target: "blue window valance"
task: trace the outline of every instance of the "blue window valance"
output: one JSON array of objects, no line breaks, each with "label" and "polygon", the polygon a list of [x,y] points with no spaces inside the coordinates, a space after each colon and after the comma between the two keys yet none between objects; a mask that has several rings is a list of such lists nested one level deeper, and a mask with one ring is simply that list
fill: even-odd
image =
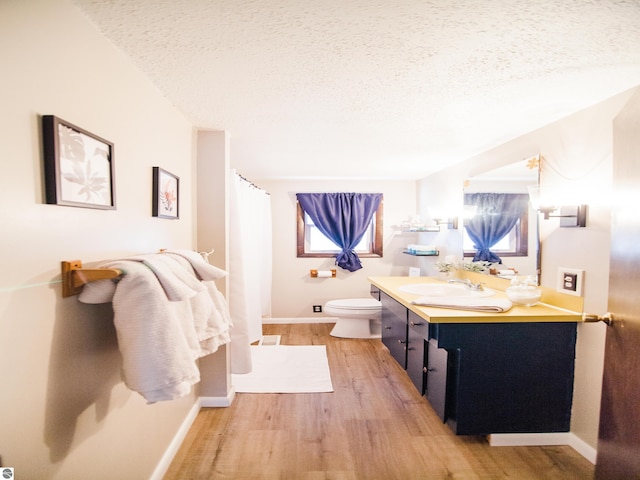
[{"label": "blue window valance", "polygon": [[465,228],[477,251],[472,261],[487,261],[493,263],[502,263],[501,258],[490,249],[512,230],[522,215],[523,211],[528,208],[528,195],[524,194],[490,193],[473,193],[464,195],[464,204],[476,206],[476,212],[473,217],[465,221]]},{"label": "blue window valance", "polygon": [[362,268],[360,260],[354,249],[364,235],[382,199],[382,194],[354,193],[298,193],[297,198],[302,208],[309,216],[320,231],[341,249],[336,258],[336,265],[342,268],[352,272]]}]

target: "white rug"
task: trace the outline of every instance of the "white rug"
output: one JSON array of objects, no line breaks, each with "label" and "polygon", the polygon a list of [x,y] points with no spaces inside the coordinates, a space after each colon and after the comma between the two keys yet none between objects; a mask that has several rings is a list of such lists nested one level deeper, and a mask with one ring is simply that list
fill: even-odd
[{"label": "white rug", "polygon": [[314,393],[333,392],[326,350],[326,346],[297,346],[277,345],[275,346],[251,346],[253,371],[247,374],[232,374],[232,383],[236,392],[243,393]]}]

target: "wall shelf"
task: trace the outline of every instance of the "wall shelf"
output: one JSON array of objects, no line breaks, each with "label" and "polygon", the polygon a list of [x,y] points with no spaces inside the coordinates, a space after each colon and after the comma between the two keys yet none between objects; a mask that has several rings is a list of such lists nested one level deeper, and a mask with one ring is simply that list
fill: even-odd
[{"label": "wall shelf", "polygon": [[407,251],[403,251],[404,254],[415,256],[439,256],[439,251],[438,251],[434,253],[416,253]]},{"label": "wall shelf", "polygon": [[439,224],[434,226],[430,226],[412,229],[403,229],[402,232],[405,233],[414,233],[435,232],[440,232],[440,228]]}]

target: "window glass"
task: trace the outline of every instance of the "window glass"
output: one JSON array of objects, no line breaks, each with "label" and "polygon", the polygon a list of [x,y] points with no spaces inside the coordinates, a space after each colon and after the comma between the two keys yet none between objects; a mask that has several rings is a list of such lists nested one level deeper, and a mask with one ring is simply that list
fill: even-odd
[{"label": "window glass", "polygon": [[[322,233],[313,223],[312,219],[305,213],[305,252],[310,253],[330,253],[334,254],[340,252],[340,248]],[[365,234],[354,250],[358,253],[372,253],[373,249],[373,234],[375,227],[375,215]]]}]

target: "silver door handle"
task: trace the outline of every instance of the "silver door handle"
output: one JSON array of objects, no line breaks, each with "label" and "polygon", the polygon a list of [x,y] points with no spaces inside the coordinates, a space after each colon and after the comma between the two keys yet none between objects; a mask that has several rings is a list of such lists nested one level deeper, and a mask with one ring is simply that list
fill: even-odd
[{"label": "silver door handle", "polygon": [[603,315],[591,314],[583,314],[583,321],[586,323],[594,323],[602,321],[608,325],[608,326],[612,326],[614,320],[613,315],[609,312]]}]

